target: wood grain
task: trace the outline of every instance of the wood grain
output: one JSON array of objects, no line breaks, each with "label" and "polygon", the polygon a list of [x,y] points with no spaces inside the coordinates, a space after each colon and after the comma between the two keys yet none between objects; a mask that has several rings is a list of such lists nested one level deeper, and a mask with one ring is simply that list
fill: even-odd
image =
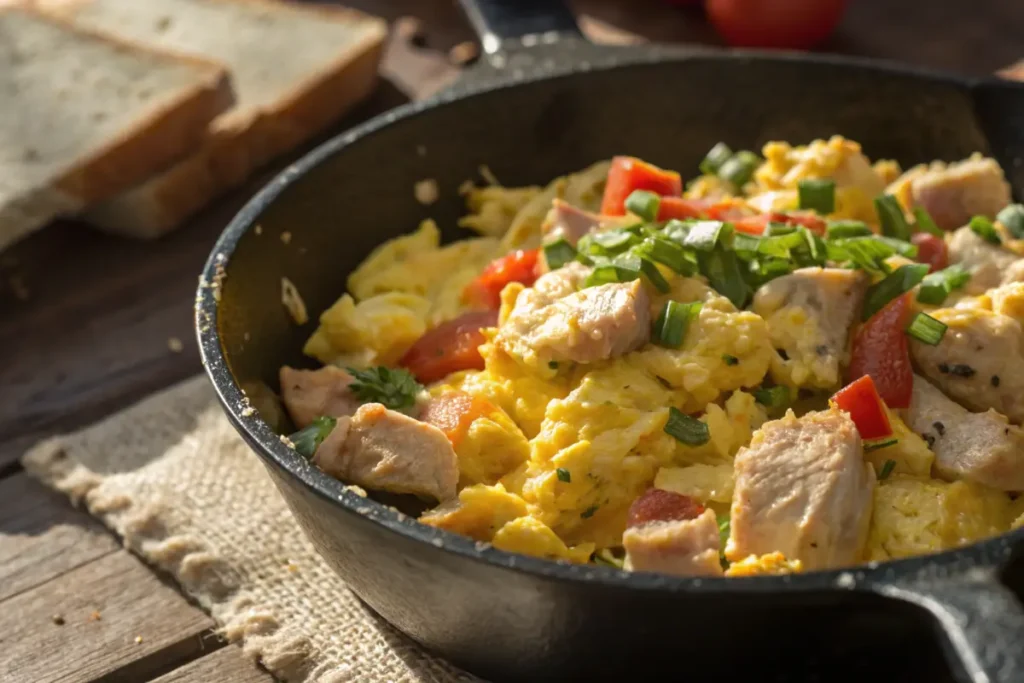
[{"label": "wood grain", "polygon": [[271,675],[256,666],[254,662],[243,656],[241,648],[229,645],[153,680],[152,683],[270,683],[275,680]]},{"label": "wood grain", "polygon": [[[121,550],[98,559],[0,603],[0,679],[6,683],[69,683],[91,681],[116,674],[116,680],[145,680],[151,672],[164,672],[174,665],[190,660],[207,648],[202,637],[214,626],[211,618],[189,603],[174,589],[167,585],[126,551]],[[55,616],[64,623],[55,623]]]},{"label": "wood grain", "polygon": [[64,496],[50,490],[23,473],[0,480],[0,585],[0,603],[11,596],[28,590],[98,558],[113,552],[120,547],[112,535],[93,519],[72,507]]}]

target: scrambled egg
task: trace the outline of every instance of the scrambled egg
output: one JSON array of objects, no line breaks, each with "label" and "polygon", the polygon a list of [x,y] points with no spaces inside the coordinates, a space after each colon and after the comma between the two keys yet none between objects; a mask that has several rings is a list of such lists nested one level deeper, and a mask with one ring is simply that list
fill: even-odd
[{"label": "scrambled egg", "polygon": [[782,553],[776,552],[760,556],[752,555],[730,565],[724,575],[730,577],[768,575],[782,575],[802,572],[803,567],[799,560],[787,560]]}]

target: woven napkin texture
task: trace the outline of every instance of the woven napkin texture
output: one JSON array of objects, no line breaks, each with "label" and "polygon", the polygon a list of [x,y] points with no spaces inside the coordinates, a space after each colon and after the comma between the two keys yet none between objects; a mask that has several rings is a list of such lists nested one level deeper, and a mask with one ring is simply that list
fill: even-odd
[{"label": "woven napkin texture", "polygon": [[226,420],[205,375],[188,380],[81,431],[43,441],[22,458],[26,471],[63,493],[118,534],[128,548],[156,567],[167,572],[218,622],[226,639],[243,643],[243,650],[283,681],[342,683],[475,681],[479,680],[432,656],[384,622],[352,594],[307,541],[257,456],[249,449]]}]

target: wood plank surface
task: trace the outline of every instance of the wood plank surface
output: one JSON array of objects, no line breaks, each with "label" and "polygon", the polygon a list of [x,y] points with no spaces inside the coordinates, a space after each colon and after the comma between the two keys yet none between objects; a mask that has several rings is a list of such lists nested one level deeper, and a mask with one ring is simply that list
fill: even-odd
[{"label": "wood plank surface", "polygon": [[7,598],[35,587],[98,558],[116,551],[120,546],[111,534],[89,516],[73,508],[64,496],[48,489],[23,473],[0,480],[0,605]]},{"label": "wood plank surface", "polygon": [[7,683],[76,683],[101,679],[135,681],[146,680],[152,672],[165,672],[176,664],[189,661],[209,647],[203,639],[214,625],[211,618],[189,603],[173,588],[166,584],[127,551],[119,550],[0,603],[0,681]]},{"label": "wood plank surface", "polygon": [[240,647],[229,645],[155,679],[151,683],[272,683],[274,678],[243,655]]}]

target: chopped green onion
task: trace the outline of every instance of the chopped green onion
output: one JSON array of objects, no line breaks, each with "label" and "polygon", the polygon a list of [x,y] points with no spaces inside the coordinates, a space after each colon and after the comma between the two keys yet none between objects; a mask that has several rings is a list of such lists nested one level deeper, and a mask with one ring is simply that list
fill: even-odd
[{"label": "chopped green onion", "polygon": [[911,228],[907,221],[902,207],[893,195],[885,194],[875,198],[874,203],[879,219],[882,234],[891,237],[907,241],[911,239]]},{"label": "chopped green onion", "polygon": [[600,505],[592,505],[582,512],[580,516],[584,519],[588,519],[593,516],[598,509]]},{"label": "chopped green onion", "polygon": [[594,233],[590,235],[592,242],[608,253],[617,253],[632,244],[637,240],[637,236],[627,230],[623,229]]},{"label": "chopped green onion", "polygon": [[723,163],[719,168],[717,173],[720,178],[739,188],[749,182],[761,161],[757,155],[748,151],[739,151]]},{"label": "chopped green onion", "polygon": [[743,309],[751,293],[750,288],[745,280],[737,258],[734,252],[717,249],[709,253],[699,253],[698,257],[702,273],[708,280],[712,288],[729,299],[737,309]]},{"label": "chopped green onion", "polygon": [[691,226],[695,221],[681,221],[677,219],[670,219],[661,231],[662,236],[681,245],[682,245],[689,232]]},{"label": "chopped green onion", "polygon": [[787,387],[779,385],[780,386],[766,387],[759,388],[753,391],[756,402],[761,404],[773,411],[780,411],[788,407],[791,401],[791,394]]},{"label": "chopped green onion", "polygon": [[670,289],[670,285],[658,268],[654,261],[640,257],[640,270],[647,279],[660,293],[667,293]]},{"label": "chopped green onion", "polygon": [[697,269],[696,259],[675,242],[656,236],[647,238],[633,249],[634,253],[641,257],[665,265],[677,273],[687,276],[695,274]]},{"label": "chopped green onion", "polygon": [[739,359],[735,356],[728,354],[723,354],[722,357],[723,362],[728,366],[734,366],[739,363]]},{"label": "chopped green onion", "polygon": [[794,269],[795,264],[791,261],[787,259],[771,258],[761,258],[750,261],[748,268],[749,280],[752,286],[756,288],[778,277],[790,274]]},{"label": "chopped green onion", "polygon": [[857,237],[871,236],[873,233],[865,222],[853,220],[841,220],[829,222],[826,229],[826,235],[829,240]]},{"label": "chopped green onion", "polygon": [[720,536],[720,548],[723,552],[731,533],[731,520],[730,515],[727,513],[717,517],[718,528]]},{"label": "chopped green onion", "polygon": [[986,241],[992,244],[1001,245],[1001,240],[993,224],[988,218],[978,215],[972,218],[969,224],[970,228],[973,232],[981,237]]},{"label": "chopped green onion", "polygon": [[682,412],[674,407],[670,407],[668,420],[663,430],[681,443],[691,446],[701,446],[710,440],[708,425]]},{"label": "chopped green onion", "polygon": [[930,267],[926,264],[909,264],[900,267],[880,281],[870,286],[865,295],[862,316],[862,320],[867,320],[891,301],[897,297],[909,291],[924,279]]},{"label": "chopped green onion", "polygon": [[683,242],[683,246],[692,248],[701,251],[712,251],[719,241],[725,227],[724,223],[720,221],[701,221],[691,225],[688,233]]},{"label": "chopped green onion", "polygon": [[805,210],[813,210],[823,215],[831,214],[835,209],[835,181],[830,179],[803,179],[798,182],[798,194],[799,208]]},{"label": "chopped green onion", "polygon": [[733,156],[732,150],[723,142],[719,142],[711,148],[699,166],[700,173],[708,175],[715,175],[726,161]]},{"label": "chopped green onion", "polygon": [[556,475],[559,481],[566,483],[571,483],[571,475],[568,469],[562,468],[556,468]]},{"label": "chopped green onion", "polygon": [[929,305],[941,305],[952,291],[965,285],[970,279],[970,273],[959,264],[954,264],[941,271],[927,275],[921,283],[917,297],[918,302]]},{"label": "chopped green onion", "polygon": [[947,330],[947,325],[925,313],[921,312],[914,317],[905,332],[913,338],[925,344],[934,346],[940,343]]},{"label": "chopped green onion", "polygon": [[660,202],[660,196],[655,193],[644,190],[635,190],[625,199],[625,208],[630,212],[649,222],[655,221],[659,212]]},{"label": "chopped green onion", "polygon": [[797,226],[782,222],[775,222],[773,221],[768,223],[764,232],[764,236],[774,236],[785,235],[797,232]]},{"label": "chopped green onion", "polygon": [[915,217],[915,227],[917,231],[924,232],[940,237],[943,236],[943,231],[939,228],[930,215],[924,207],[913,207],[912,211]]},{"label": "chopped green onion", "polygon": [[919,250],[917,245],[899,239],[883,236],[878,236],[875,239],[891,247],[895,253],[910,259],[916,258]]},{"label": "chopped green onion", "polygon": [[1010,204],[998,213],[996,220],[1003,224],[1011,235],[1015,238],[1020,239],[1024,238],[1024,205],[1018,204]]},{"label": "chopped green onion", "polygon": [[669,348],[680,348],[689,324],[698,316],[702,306],[701,302],[683,303],[669,300],[664,305],[654,325],[652,332],[652,339],[653,343]]},{"label": "chopped green onion", "polygon": [[549,269],[555,270],[576,259],[577,253],[576,249],[563,237],[557,240],[544,245],[544,251],[545,259]]},{"label": "chopped green onion", "polygon": [[792,249],[804,244],[805,238],[800,232],[794,230],[790,233],[769,236],[762,238],[758,249],[759,253],[778,258],[789,258]]},{"label": "chopped green onion", "polygon": [[803,243],[792,250],[790,255],[800,267],[817,266],[824,266],[827,258],[827,247],[824,241],[820,237],[804,227],[800,227],[797,232],[803,239]]},{"label": "chopped green onion", "polygon": [[559,363],[556,361],[549,361],[547,366],[551,369],[556,370],[559,368]]},{"label": "chopped green onion", "polygon": [[583,287],[586,288],[612,283],[617,283],[628,282],[638,279],[640,275],[639,267],[634,269],[611,263],[607,263],[596,266],[584,281]]},{"label": "chopped green onion", "polygon": [[321,416],[314,419],[310,425],[292,434],[288,437],[299,454],[307,458],[311,458],[325,438],[329,435],[336,425],[336,419],[332,417]]},{"label": "chopped green onion", "polygon": [[[896,465],[896,460],[889,459],[884,462],[882,467],[877,476],[877,480],[885,480],[891,475]],[[878,447],[888,446],[894,444],[898,440],[894,439],[892,441],[879,445]],[[865,448],[866,452],[869,448]]]},{"label": "chopped green onion", "polygon": [[609,548],[604,548],[594,553],[594,561],[619,569],[624,569],[624,559],[615,556]]},{"label": "chopped green onion", "polygon": [[758,253],[761,241],[761,237],[740,232],[734,232],[732,250],[747,261]]},{"label": "chopped green onion", "polygon": [[857,267],[874,273],[887,272],[884,266],[884,261],[895,253],[894,249],[888,244],[873,236],[871,237],[858,237],[834,240],[827,243],[827,254],[829,259],[839,263],[850,262]]},{"label": "chopped green onion", "polygon": [[894,445],[899,442],[897,437],[884,437],[883,438],[865,442],[863,446],[863,449],[865,453],[874,451]]}]

